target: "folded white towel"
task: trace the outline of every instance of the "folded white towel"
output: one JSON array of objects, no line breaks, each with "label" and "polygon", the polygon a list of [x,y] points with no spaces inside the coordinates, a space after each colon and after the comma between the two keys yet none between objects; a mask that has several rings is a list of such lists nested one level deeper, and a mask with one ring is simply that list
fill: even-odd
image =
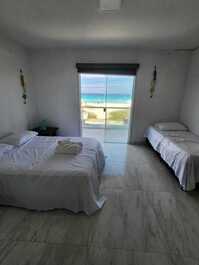
[{"label": "folded white towel", "polygon": [[73,142],[69,140],[60,140],[60,142],[59,140],[57,144],[56,151],[54,151],[58,154],[63,154],[76,155],[80,153],[82,149],[82,143],[80,142]]}]

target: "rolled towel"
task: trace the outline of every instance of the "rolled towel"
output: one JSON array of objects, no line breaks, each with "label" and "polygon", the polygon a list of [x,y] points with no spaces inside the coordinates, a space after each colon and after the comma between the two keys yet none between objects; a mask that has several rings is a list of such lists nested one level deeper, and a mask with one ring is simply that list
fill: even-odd
[{"label": "rolled towel", "polygon": [[80,153],[82,149],[82,143],[80,142],[73,142],[69,140],[59,140],[56,149],[56,151],[54,151],[58,154],[65,154],[72,155],[76,155]]}]

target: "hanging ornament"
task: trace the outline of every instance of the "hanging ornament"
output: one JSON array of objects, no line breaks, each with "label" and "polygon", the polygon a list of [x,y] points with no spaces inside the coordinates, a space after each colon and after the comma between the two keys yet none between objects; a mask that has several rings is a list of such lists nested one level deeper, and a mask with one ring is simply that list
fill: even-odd
[{"label": "hanging ornament", "polygon": [[155,92],[156,83],[157,79],[157,73],[156,66],[155,64],[153,74],[153,78],[151,82],[150,91],[150,98],[152,98]]},{"label": "hanging ornament", "polygon": [[20,80],[22,88],[22,97],[24,101],[24,104],[26,104],[27,98],[26,85],[23,72],[21,68],[20,71]]}]

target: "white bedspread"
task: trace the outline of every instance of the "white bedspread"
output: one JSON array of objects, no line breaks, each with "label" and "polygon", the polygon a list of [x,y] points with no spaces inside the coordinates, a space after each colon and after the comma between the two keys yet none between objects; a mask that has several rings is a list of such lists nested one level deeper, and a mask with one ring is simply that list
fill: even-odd
[{"label": "white bedspread", "polygon": [[151,126],[146,132],[146,136],[153,147],[157,152],[159,152],[163,160],[174,170],[175,174],[178,178],[181,185],[183,189],[187,191],[195,189],[195,185],[199,180],[199,137],[195,135],[188,131],[160,131],[155,128]]},{"label": "white bedspread", "polygon": [[57,141],[63,139],[68,139],[61,137],[34,137],[31,141],[3,155],[0,159],[0,204],[10,205],[28,208],[29,209],[44,210],[60,208],[68,209],[74,212],[78,212],[83,211],[89,215],[93,213],[104,205],[105,198],[99,195],[100,176],[105,164],[104,155],[101,146],[98,141],[88,138],[70,138],[71,140],[83,143],[83,148],[81,153],[77,155],[61,155],[55,153]]}]

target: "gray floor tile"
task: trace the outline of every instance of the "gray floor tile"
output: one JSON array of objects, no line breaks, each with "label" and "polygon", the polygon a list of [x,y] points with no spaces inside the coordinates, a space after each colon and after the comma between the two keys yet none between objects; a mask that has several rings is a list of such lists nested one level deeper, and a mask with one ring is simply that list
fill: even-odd
[{"label": "gray floor tile", "polygon": [[4,239],[8,239],[8,237],[12,237],[10,236],[16,233],[18,225],[22,222],[27,215],[29,211],[26,210],[13,207],[1,207],[0,222],[0,240]]},{"label": "gray floor tile", "polygon": [[175,255],[155,253],[140,252],[134,251],[118,250],[112,250],[104,248],[89,247],[87,255],[87,259],[88,265],[102,265],[100,264],[107,265],[161,265],[199,265],[198,260],[183,257],[179,255]]},{"label": "gray floor tile", "polygon": [[145,250],[156,251],[168,251],[166,241],[164,240],[164,236],[158,223],[157,218],[154,213],[148,202],[147,193],[140,191],[135,191],[120,190],[116,191],[110,191],[106,195],[108,199],[104,209],[99,214],[92,217],[92,225],[89,232],[89,244],[92,245],[92,244],[103,247],[129,249],[147,251]]},{"label": "gray floor tile", "polygon": [[131,265],[135,265],[134,259],[135,261],[134,252],[130,251],[120,250],[121,249],[116,250],[103,248],[91,247],[88,250],[87,255],[87,259],[88,265]]},{"label": "gray floor tile", "polygon": [[11,232],[10,230],[8,237],[14,240],[25,240],[35,242],[63,243],[69,243],[77,245],[87,245],[88,241],[88,237],[90,218],[85,215],[81,215],[70,214],[63,211],[62,213],[58,214],[55,212],[43,212],[29,211],[27,215],[23,219]]},{"label": "gray floor tile", "polygon": [[199,265],[198,260],[190,258],[188,258],[178,255],[165,254],[155,253],[146,253],[138,252],[134,254],[134,263],[137,265],[161,265]]},{"label": "gray floor tile", "polygon": [[189,206],[185,204],[181,201],[177,200],[173,194],[166,192],[159,192],[157,193],[150,193],[149,200],[154,212],[156,215],[161,228],[164,234],[166,240],[169,247],[169,252],[170,252],[192,257],[199,258],[199,248],[198,244],[199,232],[199,216],[195,212],[193,208],[191,211],[191,203]]},{"label": "gray floor tile", "polygon": [[1,246],[0,260],[0,264],[5,265],[77,265],[81,264],[82,265],[87,264],[87,249],[80,247],[75,247],[68,245],[57,245],[41,243],[29,242],[17,242],[13,243],[7,242],[3,242],[4,247]]}]

